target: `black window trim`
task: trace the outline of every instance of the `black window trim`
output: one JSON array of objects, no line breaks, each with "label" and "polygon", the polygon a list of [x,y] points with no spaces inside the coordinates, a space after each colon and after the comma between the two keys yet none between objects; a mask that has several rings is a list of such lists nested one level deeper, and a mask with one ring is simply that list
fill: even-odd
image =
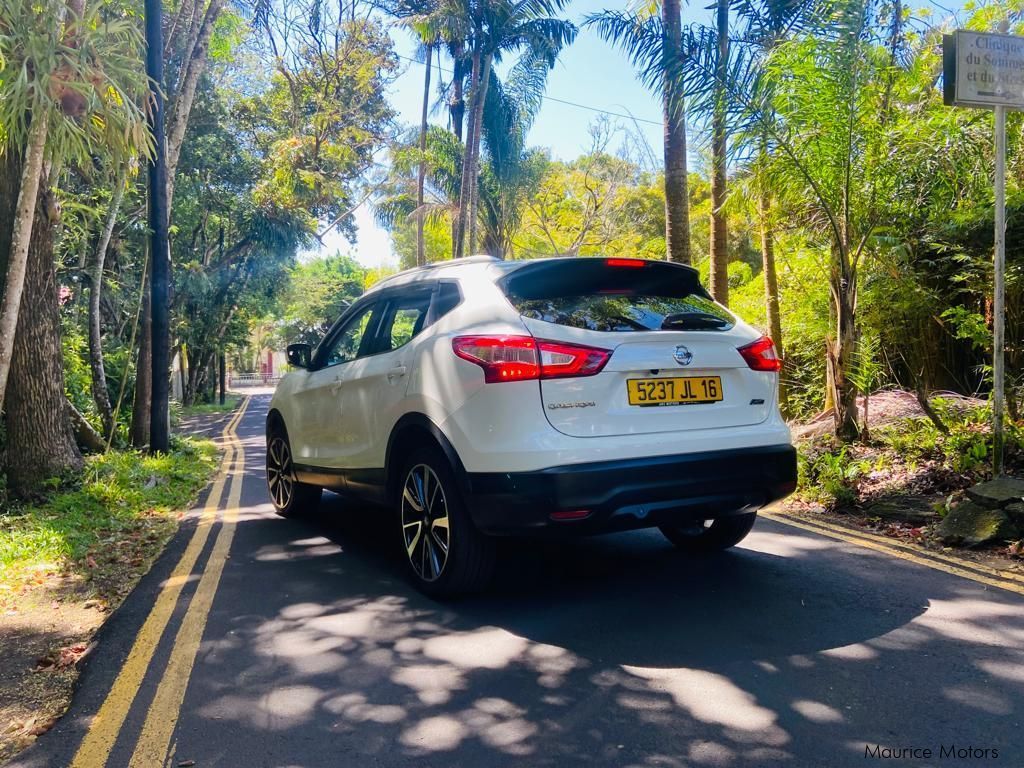
[{"label": "black window trim", "polygon": [[372,329],[368,327],[360,346],[360,351],[355,359],[360,359],[395,350],[381,348],[383,342],[382,333],[384,318],[388,316],[395,299],[422,292],[430,295],[426,318],[421,329],[421,334],[443,316],[436,313],[442,286],[453,285],[458,296],[458,301],[451,309],[455,308],[465,300],[457,279],[436,279],[387,288],[357,300],[341,315],[314,350],[310,370],[314,371],[333,366],[324,365],[324,360],[336,338],[351,320],[368,305],[380,305],[380,310]]},{"label": "black window trim", "polygon": [[[367,340],[376,337],[377,328],[380,324],[382,313],[378,312],[379,305],[385,305],[379,293],[365,299],[355,302],[338,320],[315,349],[310,370],[315,371],[335,367],[367,356]],[[326,365],[326,359],[338,337],[344,330],[352,319],[360,315],[368,306],[370,310],[370,322],[360,342],[359,350],[355,358],[330,365]]]}]

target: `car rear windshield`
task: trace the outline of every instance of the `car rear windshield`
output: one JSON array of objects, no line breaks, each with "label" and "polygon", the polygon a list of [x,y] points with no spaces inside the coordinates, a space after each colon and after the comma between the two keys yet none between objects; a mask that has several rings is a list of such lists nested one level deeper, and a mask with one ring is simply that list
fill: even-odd
[{"label": "car rear windshield", "polygon": [[734,319],[725,309],[715,303],[701,285],[696,272],[690,268],[664,263],[627,260],[582,258],[577,260],[542,262],[520,268],[505,278],[503,288],[509,300],[523,317],[589,330],[611,332],[674,330],[723,331],[734,326]]}]

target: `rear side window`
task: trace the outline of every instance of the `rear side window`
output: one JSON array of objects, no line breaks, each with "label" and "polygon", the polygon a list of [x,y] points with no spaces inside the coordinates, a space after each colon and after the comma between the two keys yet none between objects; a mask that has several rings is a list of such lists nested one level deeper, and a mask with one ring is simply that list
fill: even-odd
[{"label": "rear side window", "polygon": [[721,331],[732,328],[735,320],[725,309],[715,303],[700,284],[696,271],[685,267],[665,263],[620,259],[580,259],[539,263],[523,267],[506,277],[503,287],[510,302],[523,317],[594,331],[615,332],[673,330]]}]

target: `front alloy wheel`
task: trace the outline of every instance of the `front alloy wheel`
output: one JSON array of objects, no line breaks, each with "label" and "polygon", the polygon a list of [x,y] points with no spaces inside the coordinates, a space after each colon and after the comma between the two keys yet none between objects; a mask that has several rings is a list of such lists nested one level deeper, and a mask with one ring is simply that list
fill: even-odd
[{"label": "front alloy wheel", "polygon": [[267,453],[267,474],[268,486],[275,508],[279,509],[288,509],[294,497],[295,481],[294,470],[289,443],[280,436],[273,436],[268,444]]},{"label": "front alloy wheel", "polygon": [[268,488],[275,511],[283,517],[290,517],[317,508],[323,490],[319,487],[299,482],[296,475],[289,442],[282,425],[268,435],[266,457],[266,472]]},{"label": "front alloy wheel", "polygon": [[410,468],[406,476],[401,503],[402,528],[406,552],[411,566],[418,577],[427,583],[436,581],[442,574],[447,563],[450,543],[450,531],[447,499],[441,483],[434,471],[425,464],[418,464]]}]

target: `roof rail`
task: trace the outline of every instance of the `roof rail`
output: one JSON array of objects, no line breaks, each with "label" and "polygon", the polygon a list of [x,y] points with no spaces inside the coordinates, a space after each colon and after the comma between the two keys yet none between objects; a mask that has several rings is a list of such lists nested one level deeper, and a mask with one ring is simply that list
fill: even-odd
[{"label": "roof rail", "polygon": [[378,282],[373,286],[374,288],[388,283],[402,276],[422,271],[427,271],[440,268],[454,266],[459,264],[490,263],[502,261],[494,256],[483,254],[479,254],[457,259],[451,259],[432,262],[425,265],[405,269]]}]

